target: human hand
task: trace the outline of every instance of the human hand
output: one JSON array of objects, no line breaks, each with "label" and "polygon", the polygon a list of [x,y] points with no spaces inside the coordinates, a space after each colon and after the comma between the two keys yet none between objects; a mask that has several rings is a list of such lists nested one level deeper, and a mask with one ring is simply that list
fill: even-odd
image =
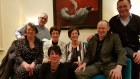
[{"label": "human hand", "polygon": [[18,39],[21,40],[25,39],[25,36],[23,35]]},{"label": "human hand", "polygon": [[79,72],[82,68],[84,73],[86,67],[86,63],[84,63],[81,65],[77,68],[76,68],[75,72]]},{"label": "human hand", "polygon": [[122,66],[121,65],[117,65],[116,68],[115,68],[111,70],[110,69],[109,77],[110,75],[110,79],[122,79],[122,71],[121,73],[122,69]]},{"label": "human hand", "polygon": [[133,54],[134,62],[138,64],[140,64],[140,52],[137,52]]},{"label": "human hand", "polygon": [[81,65],[81,61],[75,61],[77,62],[73,62],[76,63],[79,67]]},{"label": "human hand", "polygon": [[35,66],[35,62],[32,62],[30,66],[32,68],[36,67]]},{"label": "human hand", "polygon": [[21,66],[23,66],[28,73],[30,70],[30,64],[26,63],[27,62],[23,62],[22,61]]},{"label": "human hand", "polygon": [[30,68],[29,75],[32,75],[34,70],[35,64],[33,61],[30,65]]},{"label": "human hand", "polygon": [[92,35],[91,35],[87,37],[87,42],[94,36]]},{"label": "human hand", "polygon": [[43,63],[49,63],[51,61],[45,60],[44,59]]}]

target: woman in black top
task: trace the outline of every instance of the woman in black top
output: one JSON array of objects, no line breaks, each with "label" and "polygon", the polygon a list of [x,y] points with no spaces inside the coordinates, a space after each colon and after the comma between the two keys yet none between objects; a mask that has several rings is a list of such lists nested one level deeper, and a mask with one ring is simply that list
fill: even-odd
[{"label": "woman in black top", "polygon": [[62,55],[60,47],[56,45],[53,46],[48,49],[48,53],[49,59],[50,61],[47,63],[43,63],[41,68],[41,72],[40,75],[41,75],[40,79],[69,79],[70,78],[69,75],[69,71],[68,73],[69,69],[68,64],[66,63],[61,63],[60,61],[61,53]]}]

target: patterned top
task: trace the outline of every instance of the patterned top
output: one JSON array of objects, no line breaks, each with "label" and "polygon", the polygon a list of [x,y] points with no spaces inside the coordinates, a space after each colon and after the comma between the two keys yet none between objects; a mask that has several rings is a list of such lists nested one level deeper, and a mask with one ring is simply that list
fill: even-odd
[{"label": "patterned top", "polygon": [[80,45],[75,48],[72,47],[71,42],[69,42],[66,46],[66,60],[67,62],[71,62],[80,61],[78,60],[83,61],[85,53],[86,53],[86,47],[85,43],[82,42],[79,44]]},{"label": "patterned top", "polygon": [[[48,51],[49,47],[53,46],[52,42],[52,38],[51,40],[46,39],[43,45],[43,49],[44,55],[43,62],[45,62],[49,61],[48,56]],[[62,54],[60,61],[61,62],[65,62],[66,61],[65,48],[66,45],[63,41],[59,40],[57,45],[60,47]]]},{"label": "patterned top", "polygon": [[35,64],[39,64],[42,63],[43,57],[43,51],[42,47],[43,49],[43,44],[42,43],[39,39],[35,37],[35,47],[34,48],[30,48],[29,43],[26,37],[25,38],[24,40],[18,40],[17,46],[18,46],[16,50],[16,64],[19,65],[24,61],[30,64],[33,62],[35,62]]}]

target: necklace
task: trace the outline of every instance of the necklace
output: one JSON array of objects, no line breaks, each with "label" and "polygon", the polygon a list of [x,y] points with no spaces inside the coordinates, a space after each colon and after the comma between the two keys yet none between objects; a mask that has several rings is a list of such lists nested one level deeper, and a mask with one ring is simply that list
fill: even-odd
[{"label": "necklace", "polygon": [[57,69],[55,69],[51,68],[51,72],[55,72]]},{"label": "necklace", "polygon": [[30,48],[34,48],[35,46],[34,42],[32,43],[33,42],[29,42],[29,44]]},{"label": "necklace", "polygon": [[57,70],[55,69],[51,69],[52,72],[55,72]]},{"label": "necklace", "polygon": [[54,66],[56,67],[51,67],[51,72],[55,72],[57,70],[58,66]]},{"label": "necklace", "polygon": [[34,48],[36,46],[34,45],[30,45],[29,44],[30,48]]},{"label": "necklace", "polygon": [[59,61],[58,63],[51,63],[51,72],[55,72],[57,69],[59,65]]}]

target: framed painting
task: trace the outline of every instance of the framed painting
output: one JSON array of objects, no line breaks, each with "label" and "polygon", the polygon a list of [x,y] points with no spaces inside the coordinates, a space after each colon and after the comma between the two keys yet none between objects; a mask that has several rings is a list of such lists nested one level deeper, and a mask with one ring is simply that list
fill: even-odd
[{"label": "framed painting", "polygon": [[63,29],[67,29],[71,27],[72,26],[77,26],[79,28],[96,28],[96,26],[98,22],[98,21],[102,19],[102,0],[53,0],[53,4],[54,18],[54,25],[55,25]]}]

